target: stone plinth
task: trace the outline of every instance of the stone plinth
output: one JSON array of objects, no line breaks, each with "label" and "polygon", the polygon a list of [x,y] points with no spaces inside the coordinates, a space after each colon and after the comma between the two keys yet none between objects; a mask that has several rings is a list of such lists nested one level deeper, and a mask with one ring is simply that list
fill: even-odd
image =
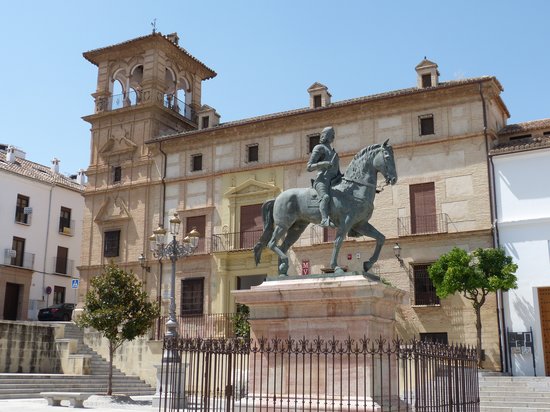
[{"label": "stone plinth", "polygon": [[257,338],[262,337],[270,339],[277,337],[283,339],[288,337],[313,339],[319,336],[344,340],[351,337],[358,340],[364,336],[372,339],[382,336],[390,339],[394,337],[395,313],[397,306],[406,302],[407,295],[405,291],[366,279],[360,275],[342,275],[336,276],[302,277],[298,278],[267,281],[249,290],[233,291],[236,302],[249,306],[250,312],[251,336]]},{"label": "stone plinth", "polygon": [[[233,291],[236,301],[250,308],[251,338],[264,338],[271,343],[275,337],[283,342],[290,337],[296,341],[304,338],[312,342],[319,337],[325,342],[334,339],[343,342],[351,337],[357,344],[365,337],[373,341],[381,337],[390,340],[395,337],[395,317],[397,306],[406,303],[407,292],[367,279],[360,275],[324,275],[271,280],[245,291]],[[274,355],[277,349],[256,353],[250,361],[248,373],[248,393],[271,399],[290,398],[302,399],[312,390],[315,396],[324,399],[355,399],[366,405],[374,400],[376,405],[382,405],[392,398],[395,403],[398,398],[395,382],[399,381],[395,360],[388,355],[338,355],[338,349],[329,349],[330,354],[316,351],[314,344],[311,356],[297,348],[299,355],[286,355],[294,351],[285,350]],[[374,351],[378,346],[372,342]]]}]

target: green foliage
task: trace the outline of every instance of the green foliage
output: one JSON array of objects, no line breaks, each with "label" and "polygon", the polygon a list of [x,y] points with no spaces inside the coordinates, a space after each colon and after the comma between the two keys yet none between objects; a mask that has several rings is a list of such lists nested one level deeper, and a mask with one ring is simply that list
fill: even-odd
[{"label": "green foliage", "polygon": [[429,275],[440,298],[459,292],[463,293],[465,297],[479,304],[488,293],[496,291],[500,289],[505,291],[517,288],[517,279],[515,275],[518,266],[512,262],[512,258],[506,255],[503,249],[477,249],[470,254],[463,250],[455,247],[449,252],[443,255],[433,264],[428,269]]},{"label": "green foliage", "polygon": [[234,332],[236,337],[246,338],[250,338],[250,325],[248,321],[249,317],[249,307],[241,304],[237,304],[237,309],[236,313],[233,317]]},{"label": "green foliage", "polygon": [[111,263],[104,270],[102,274],[91,279],[90,288],[85,298],[85,304],[83,312],[76,322],[79,327],[91,327],[102,333],[112,346],[113,350],[117,348],[125,341],[144,335],[154,320],[158,317],[160,312],[157,304],[150,301],[146,292],[142,291],[142,285],[132,272],[128,273]]},{"label": "green foliage", "polygon": [[482,339],[481,308],[485,302],[487,295],[500,289],[504,291],[517,288],[517,278],[515,274],[517,267],[513,262],[511,257],[506,255],[503,249],[477,249],[471,253],[455,247],[449,252],[443,255],[429,267],[428,272],[436,290],[437,295],[441,298],[460,292],[471,301],[476,317],[477,347],[478,366],[481,367],[482,353]]}]

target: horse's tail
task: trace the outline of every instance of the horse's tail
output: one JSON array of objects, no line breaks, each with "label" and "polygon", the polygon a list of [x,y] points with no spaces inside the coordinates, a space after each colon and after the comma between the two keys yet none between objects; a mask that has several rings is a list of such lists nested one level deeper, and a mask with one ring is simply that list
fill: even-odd
[{"label": "horse's tail", "polygon": [[264,230],[259,240],[254,247],[254,254],[256,266],[260,263],[262,250],[266,247],[273,234],[274,229],[274,225],[273,210],[275,200],[273,199],[265,202],[262,206],[262,214],[264,225]]}]

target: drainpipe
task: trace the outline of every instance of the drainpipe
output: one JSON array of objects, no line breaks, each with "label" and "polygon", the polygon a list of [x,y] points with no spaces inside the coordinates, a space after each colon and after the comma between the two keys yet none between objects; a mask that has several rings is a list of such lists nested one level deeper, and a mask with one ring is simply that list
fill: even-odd
[{"label": "drainpipe", "polygon": [[[482,86],[482,82],[479,82],[479,91],[482,103],[483,115],[483,130],[486,148],[487,158],[487,169],[489,185],[490,216],[492,228],[493,244],[494,248],[499,247],[499,238],[497,221],[498,221],[495,199],[495,180],[493,157],[489,155],[490,147],[487,130],[487,115],[485,99],[483,93]],[[499,345],[501,349],[499,354],[501,367],[506,373],[509,368],[507,356],[503,356],[503,352],[506,352],[507,344],[507,338],[505,335],[506,328],[503,304],[503,297],[502,290],[498,290],[496,294],[497,314],[497,321],[499,341]]]},{"label": "drainpipe", "polygon": [[[162,149],[162,141],[160,141],[158,147],[163,156],[163,167],[161,179],[162,187],[162,193],[160,201],[161,207],[160,206],[159,222],[159,226],[163,226],[165,218],[165,207],[166,189],[166,185],[165,180],[167,172],[167,154]],[[162,288],[163,266],[162,259],[158,259],[159,267],[159,275],[157,291],[157,302],[160,309],[162,301]],[[157,339],[160,339],[160,316],[157,321]]]},{"label": "drainpipe", "polygon": [[[45,238],[44,256],[43,265],[42,275],[43,280],[42,285],[42,301],[46,300],[45,299],[45,278],[47,267],[48,244],[48,240],[50,229],[51,214],[52,202],[53,190],[55,186],[55,183],[52,183],[50,188],[49,195],[48,209],[47,222]],[[47,307],[47,301],[46,304]]]}]

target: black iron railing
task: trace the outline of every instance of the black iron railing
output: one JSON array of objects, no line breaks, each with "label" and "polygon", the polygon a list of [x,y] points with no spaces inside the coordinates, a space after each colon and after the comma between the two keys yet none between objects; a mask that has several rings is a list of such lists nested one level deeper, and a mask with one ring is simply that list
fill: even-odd
[{"label": "black iron railing", "polygon": [[[96,113],[107,111],[116,110],[122,108],[139,105],[142,101],[142,94],[132,90],[128,91],[130,92],[109,96],[99,96],[96,100]],[[161,97],[163,106],[176,112],[187,119],[195,123],[197,122],[197,118],[195,110],[189,105],[178,99],[176,95],[170,93],[170,94],[159,95],[159,102]]]},{"label": "black iron railing", "polygon": [[74,262],[73,260],[62,256],[58,256],[53,258],[52,259],[52,272],[58,274],[72,275],[73,272]]},{"label": "black iron railing", "polygon": [[451,346],[429,342],[412,341],[407,343],[400,340],[368,339],[339,341],[318,339],[311,341],[305,339],[267,340],[222,339],[214,340],[166,338],[164,344],[165,356],[162,363],[160,395],[161,399],[159,411],[173,411],[184,408],[199,411],[225,410],[230,411],[271,410],[276,411],[439,411],[479,411],[479,391],[475,348],[460,346]]},{"label": "black iron railing", "polygon": [[[180,336],[190,338],[230,338],[235,336],[233,324],[235,316],[235,313],[217,313],[215,314],[209,314],[177,316],[178,328],[178,332]],[[155,325],[155,331],[154,335],[157,340],[161,340],[166,332],[166,326],[167,316],[161,316],[157,321]]]},{"label": "black iron railing", "polygon": [[264,230],[253,230],[254,231],[231,232],[233,233],[213,234],[211,243],[213,252],[245,250],[252,249],[259,240],[263,231]]},{"label": "black iron railing", "polygon": [[398,220],[398,236],[405,236],[439,233],[447,233],[448,229],[448,215],[444,213],[421,216],[399,217]]}]

